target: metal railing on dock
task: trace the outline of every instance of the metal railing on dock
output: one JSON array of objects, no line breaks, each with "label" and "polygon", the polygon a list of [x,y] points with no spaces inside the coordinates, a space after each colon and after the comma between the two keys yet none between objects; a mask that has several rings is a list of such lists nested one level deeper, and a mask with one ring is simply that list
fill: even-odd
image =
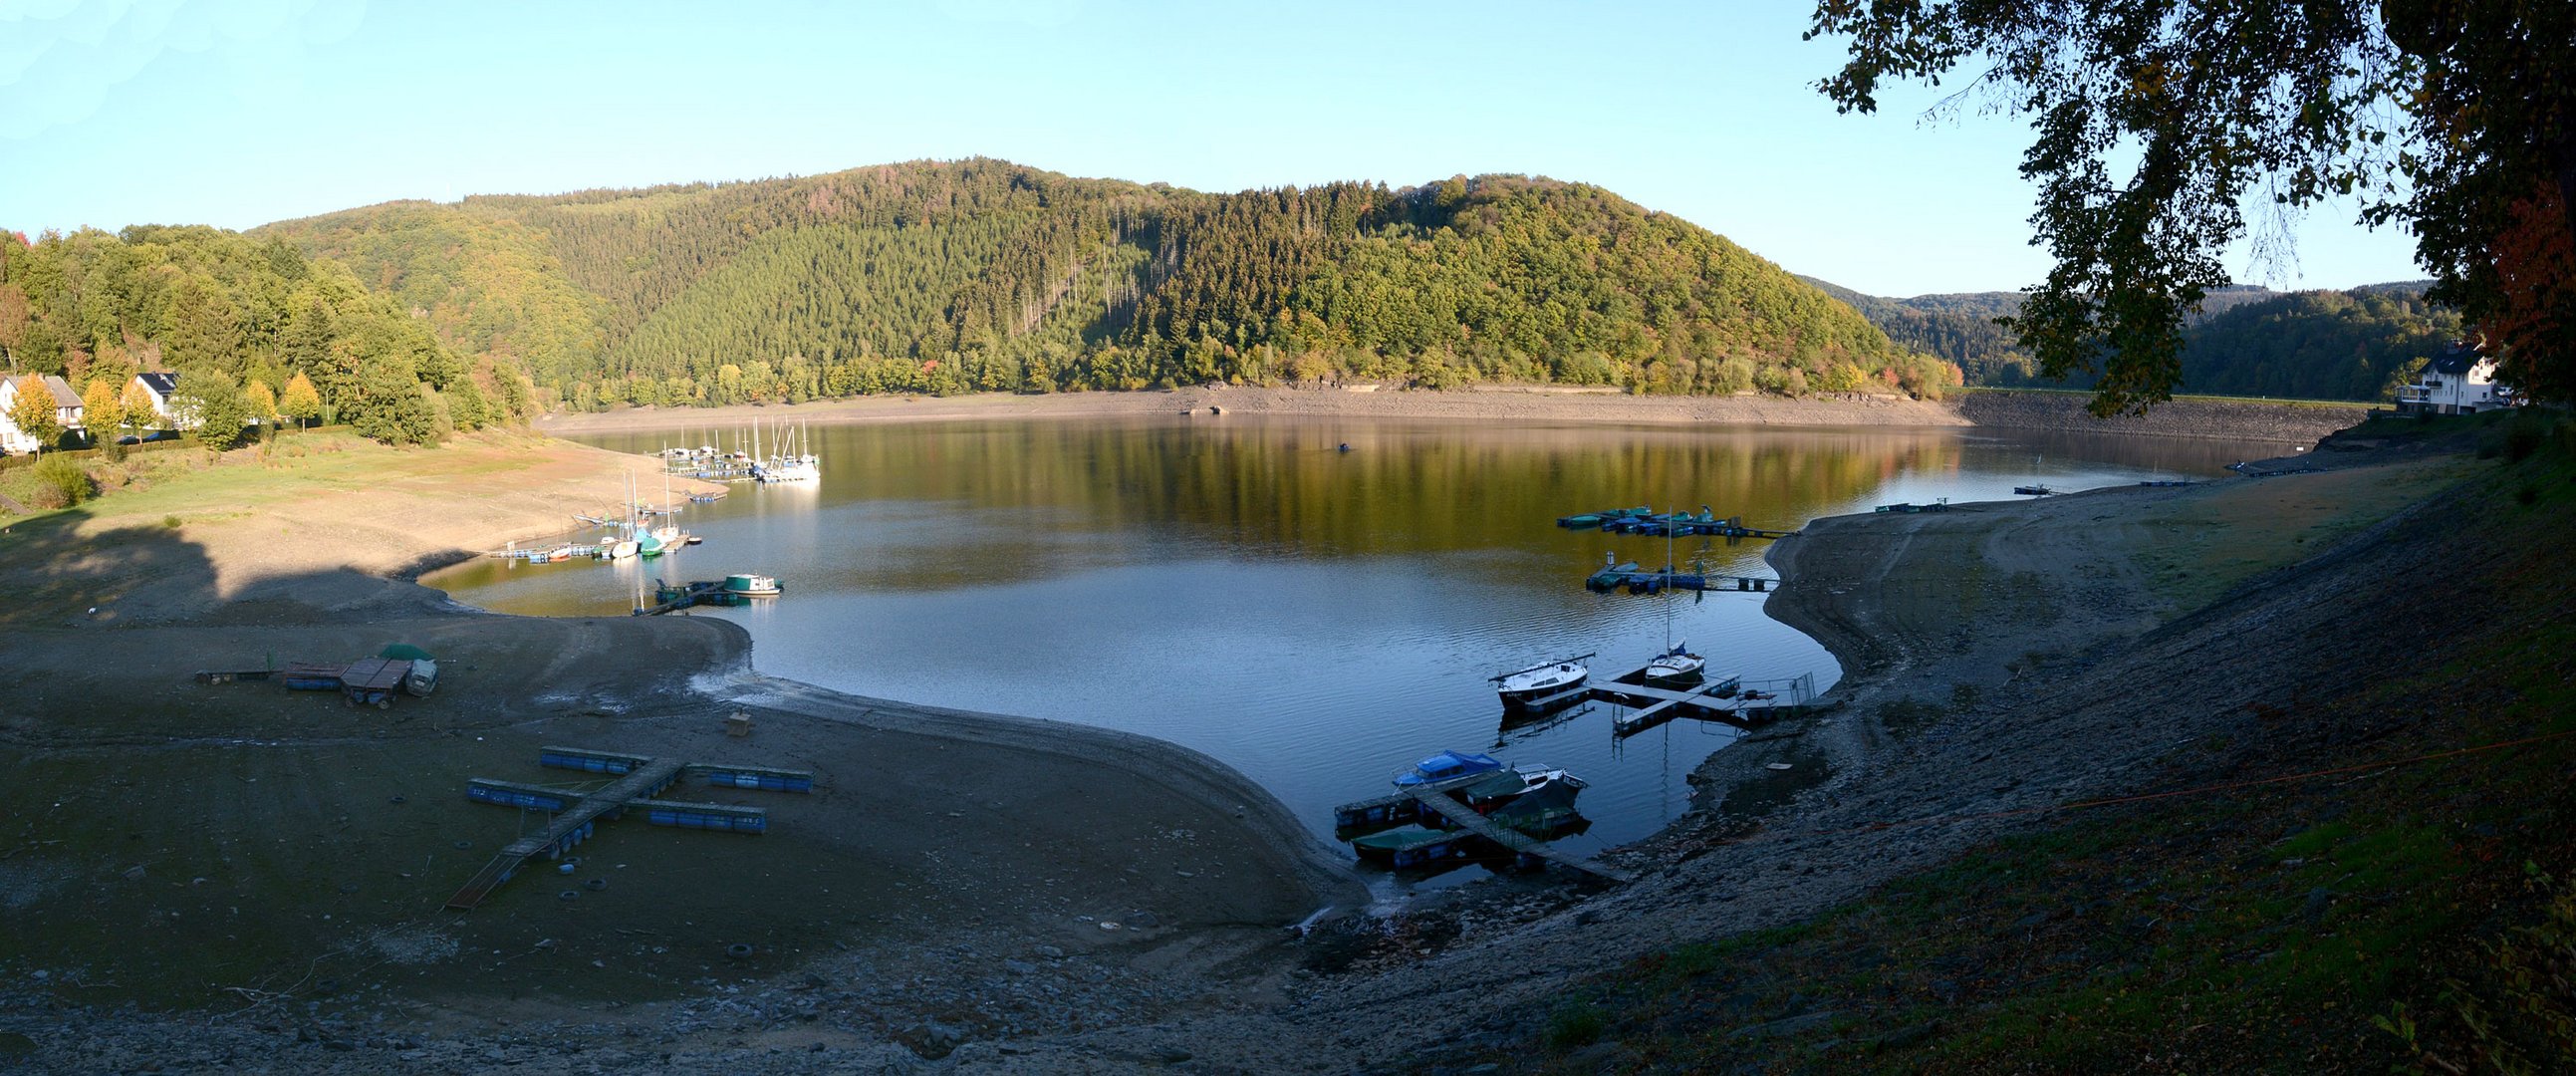
[{"label": "metal railing on dock", "polygon": [[1746,682],[1739,677],[1716,681],[1680,691],[1617,680],[1590,688],[1591,697],[1621,705],[1636,705],[1639,699],[1650,700],[1633,714],[1613,714],[1612,727],[1614,737],[1623,739],[1682,717],[1716,721],[1747,730],[1774,720],[1807,714],[1814,694],[1812,673],[1793,678]]}]

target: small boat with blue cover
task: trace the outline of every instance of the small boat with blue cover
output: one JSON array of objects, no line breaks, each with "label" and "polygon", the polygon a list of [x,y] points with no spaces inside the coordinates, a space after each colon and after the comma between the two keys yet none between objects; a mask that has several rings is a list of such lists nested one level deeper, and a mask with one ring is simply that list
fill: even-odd
[{"label": "small boat with blue cover", "polygon": [[1410,769],[1398,774],[1392,781],[1399,789],[1437,783],[1480,773],[1499,771],[1504,768],[1501,762],[1483,754],[1443,751],[1418,762]]}]

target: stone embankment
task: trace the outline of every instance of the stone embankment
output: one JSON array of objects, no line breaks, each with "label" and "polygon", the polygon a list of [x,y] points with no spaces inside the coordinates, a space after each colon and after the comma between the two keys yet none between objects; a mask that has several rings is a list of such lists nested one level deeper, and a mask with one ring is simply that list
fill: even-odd
[{"label": "stone embankment", "polygon": [[1980,390],[1961,394],[1954,403],[1958,414],[1975,426],[2298,443],[2308,443],[2361,422],[2372,409],[2362,404],[2203,399],[2177,399],[2156,405],[2145,414],[2099,419],[2084,409],[2091,398],[2086,392]]}]

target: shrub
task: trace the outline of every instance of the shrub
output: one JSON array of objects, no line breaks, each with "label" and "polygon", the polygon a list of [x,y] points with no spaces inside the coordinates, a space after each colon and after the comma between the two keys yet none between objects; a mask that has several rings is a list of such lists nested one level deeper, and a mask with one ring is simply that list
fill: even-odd
[{"label": "shrub", "polygon": [[60,492],[60,502],[44,507],[67,507],[78,503],[95,492],[95,485],[86,471],[75,461],[67,456],[56,454],[47,456],[35,465],[32,472],[39,484],[39,497],[43,499],[43,491],[49,489]]},{"label": "shrub", "polygon": [[1586,1002],[1579,1002],[1560,1008],[1550,1016],[1545,1038],[1551,1048],[1561,1051],[1591,1044],[1599,1039],[1607,1028],[1607,1016],[1599,1006]]},{"label": "shrub", "polygon": [[2539,449],[2543,440],[2543,431],[2538,427],[2528,423],[2518,423],[2507,431],[2504,440],[2504,453],[2509,462],[2520,462],[2529,458]]}]

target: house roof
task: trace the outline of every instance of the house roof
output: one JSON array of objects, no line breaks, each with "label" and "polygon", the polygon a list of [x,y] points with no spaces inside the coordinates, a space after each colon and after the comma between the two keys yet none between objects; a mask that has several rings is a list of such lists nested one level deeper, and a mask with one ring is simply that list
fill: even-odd
[{"label": "house roof", "polygon": [[2461,376],[2468,374],[2481,359],[2476,348],[2455,342],[2430,362],[2431,370],[2444,375]]},{"label": "house roof", "polygon": [[79,408],[84,406],[80,395],[59,375],[45,374],[43,378],[44,383],[55,399],[58,408]]},{"label": "house roof", "polygon": [[137,379],[143,382],[150,391],[159,396],[166,398],[175,391],[176,374],[168,372],[146,372],[137,375]]}]

